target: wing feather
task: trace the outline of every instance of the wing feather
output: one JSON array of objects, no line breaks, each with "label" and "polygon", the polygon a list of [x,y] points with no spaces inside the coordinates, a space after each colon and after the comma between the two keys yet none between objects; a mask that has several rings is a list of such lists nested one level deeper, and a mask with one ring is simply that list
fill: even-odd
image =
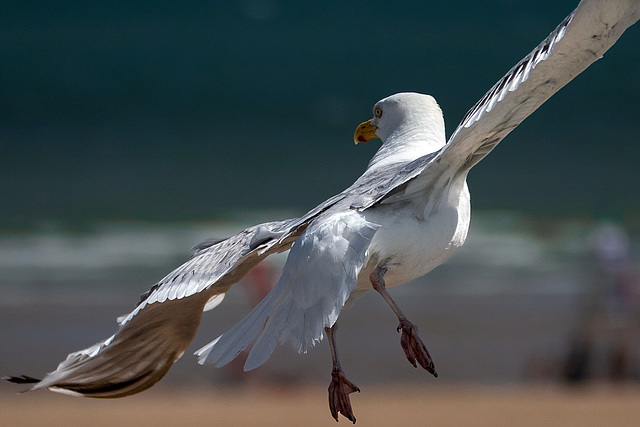
[{"label": "wing feather", "polygon": [[599,58],[613,45],[626,29],[640,19],[640,0],[605,1],[599,0],[583,0],[578,6],[550,35],[494,85],[466,114],[438,156],[466,171],[483,158],[506,136],[550,97]]},{"label": "wing feather", "polygon": [[248,228],[227,239],[201,247],[193,258],[172,272],[143,295],[135,309],[121,320],[117,332],[111,337],[86,349],[69,354],[56,370],[46,375],[43,380],[35,384],[32,389],[47,388],[56,391],[91,397],[121,397],[145,390],[161,379],[192,342],[200,322],[203,310],[217,305],[226,291],[253,267],[272,252],[288,249],[307,225],[305,221],[297,219],[267,223]]}]

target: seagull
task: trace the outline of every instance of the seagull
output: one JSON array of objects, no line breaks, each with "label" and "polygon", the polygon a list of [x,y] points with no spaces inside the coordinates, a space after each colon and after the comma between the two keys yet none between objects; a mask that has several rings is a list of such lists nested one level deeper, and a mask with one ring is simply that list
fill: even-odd
[{"label": "seagull", "polygon": [[356,144],[378,138],[383,142],[356,183],[300,217],[255,225],[223,240],[210,239],[195,247],[193,257],[145,292],[131,313],[118,319],[119,327],[113,336],[88,348],[71,354],[41,380],[25,375],[7,378],[11,382],[31,384],[30,390],[45,389],[80,396],[99,398],[123,397],[143,391],[159,381],[190,346],[204,313],[221,303],[225,293],[251,269],[269,255],[290,250],[280,278],[270,293],[234,327],[196,352],[200,364],[226,365],[252,344],[244,369],[253,370],[267,361],[278,344],[289,341],[302,354],[326,336],[332,357],[329,405],[331,414],[337,422],[340,414],[356,423],[349,395],[360,389],[346,377],[339,359],[336,340],[337,321],[341,310],[369,290],[377,291],[397,316],[402,348],[409,362],[437,376],[433,359],[419,335],[417,326],[411,322],[386,289],[421,277],[449,259],[465,241],[470,221],[470,196],[466,181],[469,170],[493,150],[499,142],[557,91],[602,56],[640,16],[640,0],[584,0],[535,49],[506,73],[468,112],[447,141],[442,111],[432,96],[415,93],[399,93],[380,100],[373,108],[373,117],[357,127],[354,137]]}]

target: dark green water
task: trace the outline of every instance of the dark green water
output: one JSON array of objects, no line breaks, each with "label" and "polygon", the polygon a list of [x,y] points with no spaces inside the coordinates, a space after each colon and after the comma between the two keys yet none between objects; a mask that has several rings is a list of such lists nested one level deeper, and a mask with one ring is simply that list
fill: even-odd
[{"label": "dark green water", "polygon": [[[371,106],[379,99],[401,90],[431,93],[440,101],[451,133],[462,116],[489,87],[551,31],[578,3],[574,0],[478,2],[471,1],[341,2],[304,3],[270,0],[226,2],[16,2],[3,6],[0,18],[0,225],[11,228],[51,222],[66,224],[111,220],[174,221],[219,217],[236,210],[284,208],[304,211],[346,187],[362,172],[379,143],[354,146],[350,138],[356,125],[371,116]],[[602,215],[625,219],[640,212],[639,140],[640,60],[640,27],[631,28],[605,57],[558,94],[515,131],[470,176],[474,208],[504,209],[549,215]]]}]

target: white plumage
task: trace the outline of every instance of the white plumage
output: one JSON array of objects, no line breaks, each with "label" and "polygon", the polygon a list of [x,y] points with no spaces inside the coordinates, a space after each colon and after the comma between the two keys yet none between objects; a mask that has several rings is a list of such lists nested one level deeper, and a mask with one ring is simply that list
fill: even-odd
[{"label": "white plumage", "polygon": [[307,352],[307,346],[321,340],[325,327],[331,327],[337,319],[341,309],[355,286],[371,239],[379,226],[366,221],[359,212],[345,214],[341,213],[328,216],[320,221],[314,221],[293,245],[279,281],[269,294],[249,315],[221,337],[197,352],[201,363],[208,361],[220,367],[231,361],[259,335],[258,339],[252,349],[246,362],[246,370],[254,369],[266,361],[278,343],[290,340],[298,352]]}]

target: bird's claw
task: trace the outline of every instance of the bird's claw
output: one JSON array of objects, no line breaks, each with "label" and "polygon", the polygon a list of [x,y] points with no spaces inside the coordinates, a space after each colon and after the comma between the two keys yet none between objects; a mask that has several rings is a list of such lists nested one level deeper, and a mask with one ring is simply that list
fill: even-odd
[{"label": "bird's claw", "polygon": [[406,320],[401,320],[397,330],[402,332],[401,341],[401,345],[409,362],[415,367],[417,367],[416,362],[435,377],[439,376],[435,370],[435,366],[426,347],[419,336],[417,326]]},{"label": "bird's claw", "polygon": [[347,379],[339,369],[334,369],[332,372],[332,380],[328,388],[329,396],[329,405],[331,414],[336,421],[338,421],[338,414],[340,413],[355,424],[356,420],[350,402],[349,394],[355,392],[360,392],[360,389]]}]

